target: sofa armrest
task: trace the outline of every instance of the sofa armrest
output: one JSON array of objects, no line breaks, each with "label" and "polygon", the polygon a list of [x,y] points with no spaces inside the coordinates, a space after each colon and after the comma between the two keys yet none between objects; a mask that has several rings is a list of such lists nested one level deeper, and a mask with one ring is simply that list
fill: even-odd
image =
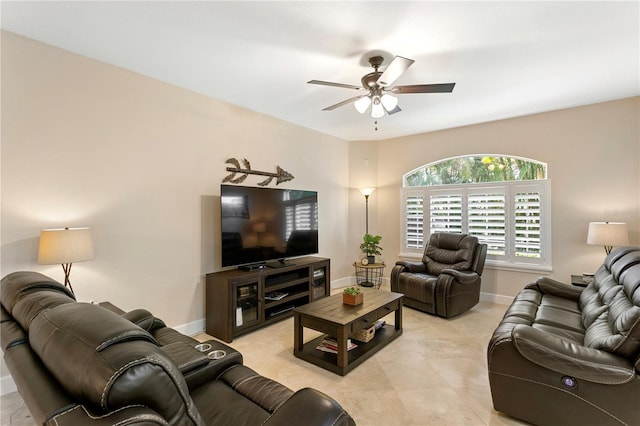
[{"label": "sofa armrest", "polygon": [[426,273],[427,271],[426,265],[422,262],[401,261],[397,261],[396,264],[397,266],[401,266],[405,269],[402,272],[422,273]]},{"label": "sofa armrest", "polygon": [[476,272],[470,271],[462,271],[451,269],[444,269],[442,272],[443,275],[449,275],[453,277],[458,283],[463,284],[469,284],[474,283],[478,280],[479,276]]},{"label": "sofa armrest", "polygon": [[151,332],[162,327],[166,327],[166,325],[161,319],[154,317],[152,313],[144,309],[137,309],[130,311],[123,314],[121,316],[126,319],[147,331]]},{"label": "sofa armrest", "polygon": [[318,425],[355,426],[355,422],[337,402],[323,393],[314,389],[309,388],[305,388],[298,391],[277,408],[273,413],[262,425],[267,426]]},{"label": "sofa armrest", "polygon": [[546,277],[539,277],[535,283],[528,284],[525,288],[532,288],[544,294],[550,294],[572,300],[578,300],[584,288],[574,286]]},{"label": "sofa armrest", "polygon": [[43,423],[46,426],[76,426],[80,425],[93,426],[134,425],[166,425],[169,423],[156,412],[148,407],[136,406],[126,407],[108,414],[99,416],[88,412],[84,406],[78,405],[74,405],[53,415]]},{"label": "sofa armrest", "polygon": [[608,352],[579,345],[526,325],[516,325],[512,332],[512,338],[515,346],[522,356],[536,364],[553,371],[591,382],[610,385],[627,383],[635,379],[636,375],[634,367],[629,360]]}]

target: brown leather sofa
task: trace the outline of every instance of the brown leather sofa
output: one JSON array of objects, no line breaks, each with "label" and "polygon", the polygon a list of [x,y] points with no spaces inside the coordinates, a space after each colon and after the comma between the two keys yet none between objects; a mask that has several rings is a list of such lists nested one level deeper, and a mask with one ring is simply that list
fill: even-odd
[{"label": "brown leather sofa", "polygon": [[476,237],[463,234],[443,233],[435,233],[430,236],[421,262],[398,261],[392,270],[390,279],[391,291],[405,294],[404,305],[446,318],[453,317],[470,309],[479,302],[481,282],[481,276],[484,268],[487,250],[486,244],[480,244]]},{"label": "brown leather sofa", "polygon": [[[2,279],[0,339],[4,353],[4,358],[19,391],[36,422],[45,425],[353,425],[353,419],[332,399],[319,391],[307,388],[295,392],[276,382],[262,376],[242,364],[242,355],[230,347],[214,340],[207,342],[212,348],[195,349],[199,342],[169,327],[145,310],[136,310],[120,315],[97,305],[76,302],[72,294],[62,285],[41,274],[33,272],[15,272]],[[210,358],[211,351],[223,351],[227,354],[218,360]]]},{"label": "brown leather sofa", "polygon": [[596,273],[592,282],[585,288],[572,286],[543,277],[526,287],[518,294],[495,331],[488,347],[488,368],[493,404],[496,410],[537,425],[640,425],[640,248],[627,247],[612,250]]}]

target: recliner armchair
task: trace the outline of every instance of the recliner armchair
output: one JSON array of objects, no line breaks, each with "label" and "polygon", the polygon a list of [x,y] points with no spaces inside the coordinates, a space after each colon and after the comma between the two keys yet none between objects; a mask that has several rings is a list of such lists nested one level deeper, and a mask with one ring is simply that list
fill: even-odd
[{"label": "recliner armchair", "polygon": [[443,233],[435,233],[430,236],[421,262],[397,261],[391,273],[391,291],[405,294],[404,305],[432,314],[447,318],[455,316],[470,309],[479,302],[481,278],[485,263],[488,245],[479,243],[476,237],[463,234]]}]

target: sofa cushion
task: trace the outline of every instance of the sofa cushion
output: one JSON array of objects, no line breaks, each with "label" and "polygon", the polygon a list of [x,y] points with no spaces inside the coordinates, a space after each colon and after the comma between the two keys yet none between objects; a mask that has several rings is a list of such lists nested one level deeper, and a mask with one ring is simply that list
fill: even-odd
[{"label": "sofa cushion", "polygon": [[[602,285],[597,294],[584,306],[583,321],[589,325],[586,331],[584,344],[589,347],[603,350],[618,354],[627,358],[631,358],[640,352],[640,264],[635,262],[636,257],[629,254],[623,257],[617,262],[613,264],[612,269],[616,269],[620,282],[616,287],[600,290],[606,286],[596,282],[595,286]],[[589,322],[590,317],[595,317],[594,321]],[[606,279],[605,284],[610,281]],[[602,306],[597,306],[599,302]]]},{"label": "sofa cushion", "polygon": [[29,334],[29,341],[33,349],[63,388],[78,401],[90,407],[98,413],[106,413],[133,405],[146,406],[156,411],[172,425],[202,425],[202,420],[190,397],[185,381],[177,367],[155,343],[155,339],[147,332],[118,315],[95,305],[82,303],[59,305],[43,312],[33,320]]},{"label": "sofa cushion", "polygon": [[406,297],[417,300],[423,303],[432,303],[435,299],[435,292],[437,280],[437,277],[429,275],[413,273],[415,274],[401,274],[398,280],[398,287],[397,291],[404,294]]}]

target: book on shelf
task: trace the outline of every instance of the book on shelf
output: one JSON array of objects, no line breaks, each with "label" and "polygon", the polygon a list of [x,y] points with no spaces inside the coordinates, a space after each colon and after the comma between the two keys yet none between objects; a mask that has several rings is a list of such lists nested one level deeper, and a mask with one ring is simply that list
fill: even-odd
[{"label": "book on shelf", "polygon": [[275,301],[280,300],[288,296],[288,293],[280,292],[270,292],[272,293],[268,293],[265,295],[265,299],[268,300]]},{"label": "book on shelf", "polygon": [[[332,338],[326,338],[315,348],[318,350],[331,353],[337,354],[338,346],[337,341]],[[349,351],[357,347],[358,345],[352,342],[351,339],[347,339],[347,347],[348,351]]]}]

